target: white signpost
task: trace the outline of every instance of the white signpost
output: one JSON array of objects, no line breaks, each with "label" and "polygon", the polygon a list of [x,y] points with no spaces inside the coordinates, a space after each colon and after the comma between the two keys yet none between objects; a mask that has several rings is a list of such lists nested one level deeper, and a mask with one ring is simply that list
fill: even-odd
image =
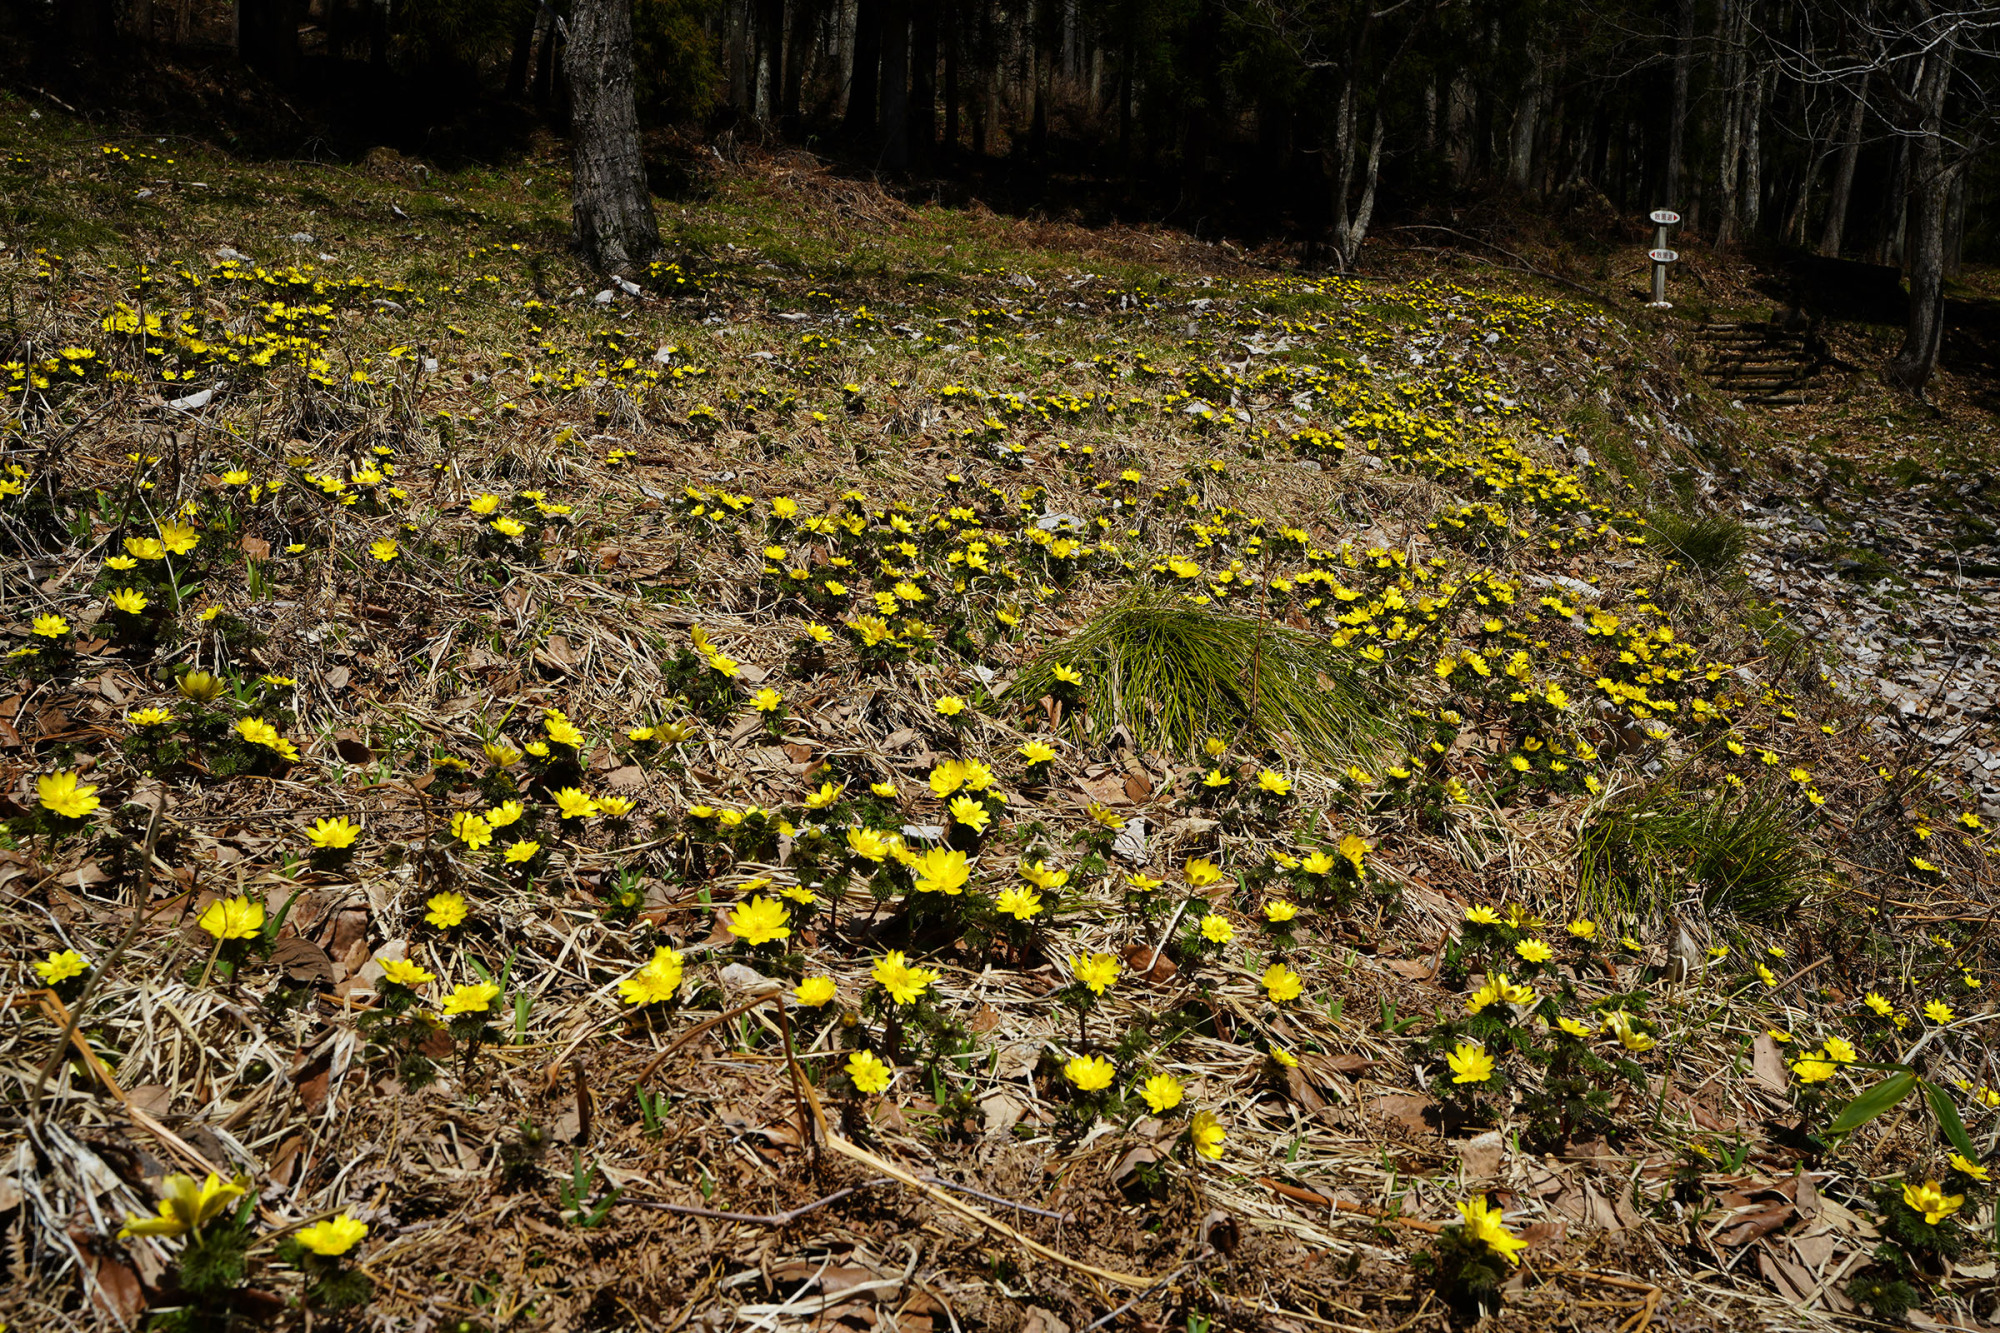
[{"label": "white signpost", "polygon": [[1678,253],[1668,247],[1668,228],[1681,222],[1681,215],[1669,209],[1658,209],[1649,214],[1649,220],[1655,224],[1656,230],[1653,248],[1648,251],[1648,257],[1652,262],[1652,300],[1649,308],[1668,309],[1671,305],[1665,297],[1667,266],[1678,261]]}]

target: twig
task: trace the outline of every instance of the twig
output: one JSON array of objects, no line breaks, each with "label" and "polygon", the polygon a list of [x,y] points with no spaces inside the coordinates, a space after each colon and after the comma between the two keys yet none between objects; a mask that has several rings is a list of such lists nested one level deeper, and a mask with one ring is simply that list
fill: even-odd
[{"label": "twig", "polygon": [[770,1226],[783,1226],[807,1214],[871,1186],[887,1182],[889,1177],[881,1177],[836,1191],[821,1198],[782,1213],[754,1214],[709,1209],[697,1206],[676,1204],[663,1201],[622,1197],[619,1201],[666,1212],[711,1219]]},{"label": "twig", "polygon": [[1258,1183],[1286,1198],[1341,1212],[1366,1216],[1432,1234],[1441,1234],[1445,1225],[1389,1213],[1385,1210],[1333,1198],[1305,1189],[1284,1184],[1269,1177],[1260,1177]]}]

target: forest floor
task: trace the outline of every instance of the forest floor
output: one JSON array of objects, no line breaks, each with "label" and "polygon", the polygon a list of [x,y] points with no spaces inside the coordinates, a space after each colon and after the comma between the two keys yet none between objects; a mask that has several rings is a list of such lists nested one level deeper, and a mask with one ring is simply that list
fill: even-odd
[{"label": "forest floor", "polygon": [[[966,1330],[1257,1329],[1984,1327],[1996,1310],[1994,933],[2000,494],[1990,383],[1947,367],[1927,405],[1877,381],[1890,331],[1843,325],[1803,407],[1741,408],[1701,378],[1690,313],[1640,310],[1641,255],[1550,281],[1560,256],[1386,247],[1369,276],[1307,275],[1165,231],[1080,228],[905,202],[798,155],[711,156],[659,204],[668,256],[630,288],[585,279],[567,253],[567,166],[553,144],[501,166],[450,171],[381,151],[362,164],[235,159],[194,142],[107,131],[0,94],[1,636],[0,1318],[9,1326]],[[1751,268],[1710,259],[1699,318],[1764,315]]]}]

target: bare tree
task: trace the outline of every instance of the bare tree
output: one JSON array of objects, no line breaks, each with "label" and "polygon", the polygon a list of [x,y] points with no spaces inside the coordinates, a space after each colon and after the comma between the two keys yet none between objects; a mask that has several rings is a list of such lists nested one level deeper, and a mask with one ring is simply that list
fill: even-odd
[{"label": "bare tree", "polygon": [[632,55],[632,0],[575,0],[570,17],[564,69],[571,89],[572,189],[574,240],[589,263],[606,272],[629,274],[652,259],[660,247],[657,223],[648,192],[635,103]]}]

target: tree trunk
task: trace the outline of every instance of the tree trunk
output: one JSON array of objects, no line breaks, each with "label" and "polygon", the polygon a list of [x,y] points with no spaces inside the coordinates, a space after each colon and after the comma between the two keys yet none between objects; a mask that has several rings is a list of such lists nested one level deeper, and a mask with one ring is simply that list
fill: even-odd
[{"label": "tree trunk", "polygon": [[1883,374],[1886,381],[1920,397],[1939,360],[1944,325],[1945,212],[1956,168],[1947,168],[1943,159],[1943,111],[1951,77],[1952,49],[1947,45],[1929,56],[1917,100],[1925,114],[1915,146],[1910,185],[1910,217],[1914,224],[1905,265],[1910,288],[1909,320],[1903,344]]},{"label": "tree trunk", "polygon": [[588,262],[600,270],[629,275],[655,257],[660,247],[657,224],[648,193],[634,98],[632,51],[632,0],[573,0],[564,64],[571,97],[574,241]]},{"label": "tree trunk", "polygon": [[928,164],[932,158],[936,134],[938,45],[939,41],[939,6],[932,0],[919,0],[912,18],[910,58],[910,101],[907,128],[911,160],[920,166]]},{"label": "tree trunk", "polygon": [[1539,53],[1531,53],[1529,73],[1517,108],[1513,127],[1508,178],[1516,189],[1526,191],[1530,187],[1534,148],[1542,98],[1542,60]]},{"label": "tree trunk", "polygon": [[1768,66],[1760,64],[1754,76],[1747,119],[1742,204],[1743,233],[1754,239],[1760,225],[1763,188],[1761,146],[1761,127],[1764,111],[1765,90],[1769,73]]},{"label": "tree trunk", "polygon": [[1856,83],[1833,185],[1824,228],[1818,247],[1821,256],[1838,257],[1842,247],[1845,224],[1860,150],[1866,105],[1866,77],[1865,72]]},{"label": "tree trunk", "polygon": [[886,0],[856,0],[853,42],[853,58],[844,123],[845,132],[859,140],[872,139],[875,130],[882,40],[882,7]]},{"label": "tree trunk", "polygon": [[1374,115],[1362,194],[1344,239],[1342,254],[1342,269],[1352,268],[1358,263],[1361,249],[1371,222],[1375,202],[1380,160],[1385,128],[1379,105]]},{"label": "tree trunk", "polygon": [[786,0],[754,0],[753,112],[760,121],[773,122],[780,114],[783,74],[783,39]]},{"label": "tree trunk", "polygon": [[536,32],[541,9],[535,0],[519,0],[520,8],[515,24],[514,37],[503,94],[507,98],[517,98],[526,94]]},{"label": "tree trunk", "polygon": [[549,10],[540,10],[536,24],[539,37],[535,63],[535,72],[531,90],[531,100],[538,110],[547,110],[552,100],[556,68],[555,53],[557,45],[561,38],[561,29],[557,27]]},{"label": "tree trunk", "polygon": [[901,172],[908,164],[908,88],[910,41],[910,0],[883,0],[881,7],[881,66],[879,90],[880,168],[890,172]]},{"label": "tree trunk", "polygon": [[1694,0],[1678,0],[1679,17],[1673,71],[1668,148],[1662,206],[1677,209],[1681,205],[1684,150],[1690,76],[1692,64],[1695,11]]},{"label": "tree trunk", "polygon": [[788,6],[789,20],[779,111],[781,124],[787,132],[796,133],[800,126],[803,90],[806,70],[811,60],[820,5],[810,0],[795,0]]}]

